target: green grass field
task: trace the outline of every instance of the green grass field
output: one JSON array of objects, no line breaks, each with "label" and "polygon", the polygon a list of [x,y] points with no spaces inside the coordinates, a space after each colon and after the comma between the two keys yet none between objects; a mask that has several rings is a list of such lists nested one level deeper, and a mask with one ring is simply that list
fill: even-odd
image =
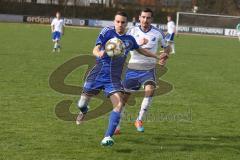
[{"label": "green grass field", "polygon": [[[154,160],[158,159],[169,160],[240,160],[240,154],[240,87],[239,83],[240,77],[239,71],[240,67],[240,43],[235,39],[201,36],[180,35],[176,40],[176,48],[177,54],[170,58],[167,65],[168,72],[161,78],[174,86],[173,91],[155,98],[149,113],[155,113],[155,116],[161,116],[166,118],[155,121],[151,119],[145,123],[145,132],[141,134],[136,132],[131,119],[125,119],[122,124],[122,135],[114,137],[116,144],[110,148],[100,147],[100,142],[103,137],[108,121],[108,114],[87,122],[80,126],[76,126],[74,122],[60,120],[55,113],[55,105],[62,100],[73,100],[74,102],[71,106],[72,113],[78,113],[75,104],[79,96],[60,94],[49,87],[49,77],[54,70],[68,60],[81,54],[90,54],[100,29],[89,29],[67,28],[62,43],[64,48],[60,54],[51,54],[52,46],[49,26],[0,23],[0,124],[0,159],[7,160],[71,160],[76,159],[80,160],[95,159],[119,159]],[[84,67],[73,72],[64,82],[77,86],[81,86]],[[137,98],[136,106],[129,106],[126,110],[134,119],[139,109],[141,98]],[[98,98],[89,103],[92,108],[96,107],[99,102]],[[174,118],[174,115],[189,115],[188,119]]]}]

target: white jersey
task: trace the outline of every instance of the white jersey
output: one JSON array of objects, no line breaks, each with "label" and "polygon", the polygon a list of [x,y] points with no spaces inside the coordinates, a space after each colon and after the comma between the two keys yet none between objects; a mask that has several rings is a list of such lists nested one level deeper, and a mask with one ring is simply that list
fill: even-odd
[{"label": "white jersey", "polygon": [[51,26],[54,26],[54,32],[57,31],[61,33],[63,32],[63,27],[65,26],[64,21],[65,20],[61,19],[54,18],[52,21]]},{"label": "white jersey", "polygon": [[[129,29],[127,34],[132,35],[135,39],[138,44],[140,43],[140,40],[144,38],[148,40],[148,43],[140,47],[147,49],[156,54],[158,50],[159,46],[159,43],[161,43],[162,48],[167,46],[164,38],[165,36],[162,30],[159,29],[153,26],[151,26],[150,30],[146,32],[142,31],[143,30],[139,27],[141,26],[136,26]],[[156,63],[156,59],[151,57],[147,57],[143,55],[142,55],[135,50],[130,52],[131,56],[130,60],[129,61],[128,68],[132,69],[141,70],[149,70],[153,68],[155,68]]]},{"label": "white jersey", "polygon": [[167,32],[170,34],[173,34],[175,31],[175,23],[173,21],[169,21],[167,24],[167,30],[168,28]]}]

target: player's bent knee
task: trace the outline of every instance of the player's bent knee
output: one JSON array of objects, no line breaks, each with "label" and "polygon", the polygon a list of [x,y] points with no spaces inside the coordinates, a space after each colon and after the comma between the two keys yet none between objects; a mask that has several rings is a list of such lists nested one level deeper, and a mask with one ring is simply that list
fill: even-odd
[{"label": "player's bent knee", "polygon": [[156,87],[156,83],[152,81],[148,81],[150,82],[146,82],[144,85],[144,88],[145,92],[154,92],[154,91]]},{"label": "player's bent knee", "polygon": [[156,86],[147,86],[149,87],[145,87],[145,97],[152,97],[154,95],[155,87]]},{"label": "player's bent knee", "polygon": [[123,102],[120,101],[120,102],[116,104],[113,106],[115,111],[120,112],[122,111],[123,107],[124,107]]},{"label": "player's bent knee", "polygon": [[154,95],[154,91],[145,91],[145,97],[153,97]]}]

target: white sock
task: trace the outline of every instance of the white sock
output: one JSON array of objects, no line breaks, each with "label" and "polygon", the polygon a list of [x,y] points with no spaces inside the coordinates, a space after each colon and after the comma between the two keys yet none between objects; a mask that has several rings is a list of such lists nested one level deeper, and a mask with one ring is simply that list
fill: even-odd
[{"label": "white sock", "polygon": [[124,114],[125,106],[124,106],[121,111],[121,114],[119,122],[117,126],[117,129],[120,129],[120,125]]},{"label": "white sock", "polygon": [[79,100],[78,101],[77,105],[79,109],[86,107],[88,107],[88,104],[91,98],[84,95],[81,95]]},{"label": "white sock", "polygon": [[172,52],[175,53],[175,44],[173,43],[171,44]]},{"label": "white sock", "polygon": [[58,43],[56,41],[54,44],[54,48],[55,50],[58,46]]},{"label": "white sock", "polygon": [[144,115],[147,111],[148,107],[150,106],[152,101],[152,97],[144,97],[144,98],[142,102],[141,107],[137,120],[138,120],[142,121]]}]

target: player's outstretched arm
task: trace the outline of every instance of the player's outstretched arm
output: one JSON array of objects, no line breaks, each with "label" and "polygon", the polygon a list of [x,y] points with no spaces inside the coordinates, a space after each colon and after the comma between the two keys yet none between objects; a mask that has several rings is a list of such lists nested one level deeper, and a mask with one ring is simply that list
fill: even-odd
[{"label": "player's outstretched arm", "polygon": [[100,45],[96,45],[93,49],[93,55],[97,57],[102,58],[104,55],[105,51],[104,50],[100,50],[101,46]]},{"label": "player's outstretched arm", "polygon": [[148,57],[152,57],[160,60],[160,56],[157,55],[146,49],[139,47],[141,48],[136,49],[139,53],[143,55]]}]

